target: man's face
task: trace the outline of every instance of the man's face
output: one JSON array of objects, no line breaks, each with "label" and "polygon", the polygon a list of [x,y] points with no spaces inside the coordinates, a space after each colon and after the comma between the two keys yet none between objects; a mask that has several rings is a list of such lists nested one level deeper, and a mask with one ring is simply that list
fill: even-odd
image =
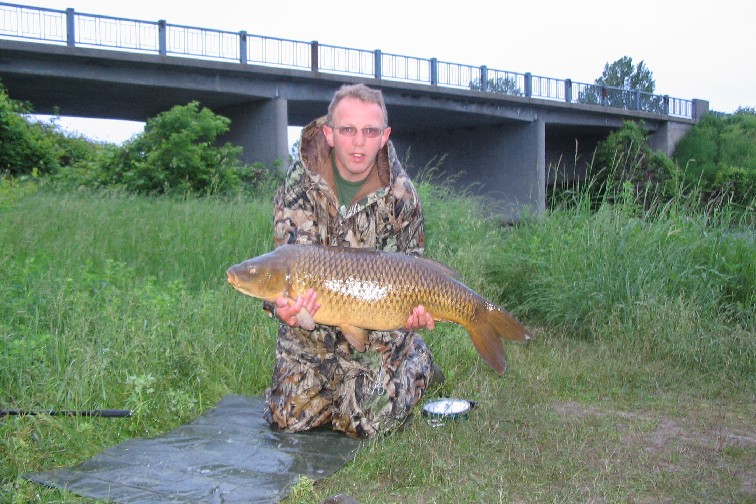
[{"label": "man's face", "polygon": [[[364,102],[356,98],[347,97],[340,100],[333,111],[333,128],[327,125],[322,128],[329,144],[333,149],[336,166],[343,178],[349,181],[359,181],[367,177],[379,151],[386,143],[390,134],[390,128],[386,127],[382,134],[374,138],[366,137],[363,132],[364,128],[384,129],[384,117],[381,107],[377,104]],[[354,136],[345,136],[337,130],[342,127],[352,127],[358,129]]]}]

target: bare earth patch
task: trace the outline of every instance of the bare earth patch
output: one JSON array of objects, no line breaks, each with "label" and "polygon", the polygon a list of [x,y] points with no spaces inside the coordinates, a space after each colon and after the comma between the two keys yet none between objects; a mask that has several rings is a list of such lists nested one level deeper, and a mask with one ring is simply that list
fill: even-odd
[{"label": "bare earth patch", "polygon": [[616,419],[615,430],[620,450],[625,454],[615,457],[622,460],[603,460],[605,464],[624,462],[648,470],[653,474],[665,475],[670,478],[681,478],[697,484],[718,486],[727,480],[736,482],[733,486],[738,498],[749,502],[756,501],[756,429],[753,407],[746,406],[745,410],[737,413],[705,404],[687,404],[685,418],[671,418],[648,411],[624,411],[605,408],[569,401],[552,404],[553,409],[567,420],[593,418],[608,420]]}]

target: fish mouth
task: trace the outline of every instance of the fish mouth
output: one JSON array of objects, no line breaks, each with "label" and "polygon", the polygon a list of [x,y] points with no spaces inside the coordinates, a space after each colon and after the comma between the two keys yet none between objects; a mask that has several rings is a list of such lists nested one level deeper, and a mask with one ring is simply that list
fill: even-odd
[{"label": "fish mouth", "polygon": [[242,293],[250,296],[255,297],[248,289],[244,287],[240,279],[231,270],[227,270],[227,276],[228,282],[237,290]]},{"label": "fish mouth", "polygon": [[239,281],[235,274],[228,270],[227,273],[227,278],[229,283],[234,287],[238,289],[239,289],[240,286]]}]

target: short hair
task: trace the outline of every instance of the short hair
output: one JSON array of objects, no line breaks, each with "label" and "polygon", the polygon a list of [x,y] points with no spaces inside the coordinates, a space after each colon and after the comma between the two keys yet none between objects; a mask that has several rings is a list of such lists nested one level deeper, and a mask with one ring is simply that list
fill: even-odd
[{"label": "short hair", "polygon": [[382,110],[384,118],[384,127],[388,127],[388,114],[381,90],[371,88],[363,84],[344,84],[336,91],[328,107],[327,121],[329,125],[333,125],[333,112],[338,103],[343,99],[349,97],[358,99],[366,103],[373,103],[379,105]]}]

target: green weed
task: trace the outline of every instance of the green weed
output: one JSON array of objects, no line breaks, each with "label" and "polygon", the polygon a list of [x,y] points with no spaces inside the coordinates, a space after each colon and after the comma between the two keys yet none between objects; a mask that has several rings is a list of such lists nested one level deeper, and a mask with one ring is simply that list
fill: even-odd
[{"label": "green weed", "polygon": [[[480,360],[463,328],[443,323],[423,335],[447,379],[427,392],[427,397],[458,396],[479,401],[468,418],[433,427],[417,411],[403,429],[367,443],[352,462],[323,482],[300,481],[288,502],[315,502],[342,492],[365,502],[719,501],[752,499],[741,465],[754,457],[753,433],[754,347],[753,327],[754,245],[752,229],[732,226],[730,217],[672,207],[657,213],[628,206],[552,208],[546,218],[503,227],[481,217],[475,200],[429,183],[419,183],[427,218],[428,255],[452,266],[469,285],[513,311],[537,334],[530,346],[506,344],[510,370],[499,378]],[[0,418],[0,502],[88,502],[67,492],[39,487],[21,478],[25,473],[76,464],[127,438],[153,436],[191,420],[229,393],[260,395],[268,385],[275,352],[275,323],[265,316],[259,303],[235,292],[226,284],[225,268],[271,248],[271,198],[147,198],[111,192],[52,193],[42,190],[16,195],[2,208],[0,281],[0,407],[34,409],[133,409],[132,418],[115,420],[42,416]]]}]

